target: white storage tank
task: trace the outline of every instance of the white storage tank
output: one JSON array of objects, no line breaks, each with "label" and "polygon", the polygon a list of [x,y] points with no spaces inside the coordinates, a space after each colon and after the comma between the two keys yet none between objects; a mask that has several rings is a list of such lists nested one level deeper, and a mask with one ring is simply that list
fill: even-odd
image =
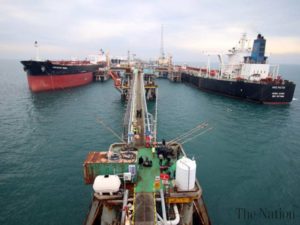
[{"label": "white storage tank", "polygon": [[120,178],[116,175],[100,175],[96,177],[93,184],[93,188],[95,192],[100,194],[107,193],[114,194],[112,193],[118,192],[121,184]]},{"label": "white storage tank", "polygon": [[196,164],[195,160],[192,160],[186,157],[182,157],[184,158],[179,159],[176,164],[176,179],[175,181],[177,186],[179,190],[184,191],[189,191],[193,189],[194,189],[195,185],[196,177]]}]

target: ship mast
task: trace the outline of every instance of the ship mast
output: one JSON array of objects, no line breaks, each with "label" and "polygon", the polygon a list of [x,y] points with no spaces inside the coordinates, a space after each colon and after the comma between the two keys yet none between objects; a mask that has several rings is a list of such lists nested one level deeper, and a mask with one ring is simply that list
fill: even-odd
[{"label": "ship mast", "polygon": [[39,61],[40,60],[39,55],[39,46],[37,41],[34,42],[34,46],[36,49],[36,61]]},{"label": "ship mast", "polygon": [[130,51],[128,49],[127,55],[128,67],[130,67]]},{"label": "ship mast", "polygon": [[239,42],[240,46],[240,50],[244,50],[247,42],[248,41],[247,38],[247,34],[245,33],[243,33],[241,38]]},{"label": "ship mast", "polygon": [[111,64],[110,58],[110,54],[108,50],[105,55],[106,55],[106,64],[109,69],[110,66],[110,62]]}]

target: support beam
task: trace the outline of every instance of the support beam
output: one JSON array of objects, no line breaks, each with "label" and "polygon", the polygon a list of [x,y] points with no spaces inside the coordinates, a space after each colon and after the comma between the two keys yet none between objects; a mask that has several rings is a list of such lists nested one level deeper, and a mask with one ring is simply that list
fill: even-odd
[{"label": "support beam", "polygon": [[163,189],[160,189],[161,204],[162,208],[163,220],[163,224],[166,224],[167,219],[166,212],[165,203]]},{"label": "support beam", "polygon": [[124,225],[125,224],[126,208],[128,200],[128,194],[129,192],[127,188],[124,193],[123,202],[122,212],[121,221],[121,225]]}]

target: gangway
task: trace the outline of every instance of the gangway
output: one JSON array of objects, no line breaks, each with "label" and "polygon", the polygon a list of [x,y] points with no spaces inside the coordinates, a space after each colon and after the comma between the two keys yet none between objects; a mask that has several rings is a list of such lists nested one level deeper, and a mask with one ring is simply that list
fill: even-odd
[{"label": "gangway", "polygon": [[[124,120],[124,126],[123,137],[120,143],[115,143],[110,146],[108,151],[104,152],[90,152],[87,157],[84,163],[84,175],[86,184],[97,184],[101,189],[93,190],[95,191],[90,209],[85,222],[86,225],[105,224],[157,225],[170,224],[192,224],[211,225],[202,196],[202,188],[196,179],[194,189],[184,190],[174,185],[174,177],[178,160],[187,156],[178,141],[188,138],[186,141],[191,140],[191,135],[206,125],[202,124],[167,143],[163,140],[160,144],[156,142],[157,119],[157,92],[154,93],[156,98],[154,116],[148,112],[146,91],[147,79],[144,79],[144,74],[140,68],[134,68],[130,77],[130,85],[127,96],[127,107]],[[116,75],[113,70],[110,73],[115,82],[125,77]],[[103,180],[108,179],[110,189],[103,185]],[[102,179],[100,183],[96,181],[97,177]],[[113,189],[118,186],[121,190]],[[118,82],[116,87],[121,87]],[[116,180],[116,185],[111,181]],[[105,193],[107,189],[110,193]]]},{"label": "gangway", "polygon": [[[139,69],[135,69],[133,73],[133,78],[132,87],[130,90],[130,95],[127,108],[129,117],[128,124],[128,129],[127,142],[128,144],[138,148],[149,147],[152,140],[152,135],[151,114],[148,113],[145,91],[144,75]],[[155,199],[153,193],[147,193],[142,191],[135,194],[134,208],[137,210],[134,216],[134,224],[139,225],[152,225],[156,224],[155,207],[154,208]]]}]

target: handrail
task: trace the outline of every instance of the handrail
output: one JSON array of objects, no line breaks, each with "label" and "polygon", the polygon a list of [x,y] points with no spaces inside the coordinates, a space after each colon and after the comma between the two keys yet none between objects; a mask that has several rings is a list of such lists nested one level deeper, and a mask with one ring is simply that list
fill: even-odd
[{"label": "handrail", "polygon": [[147,131],[150,132],[151,132],[151,130],[149,118],[146,99],[145,93],[144,78],[144,74],[142,74],[141,85],[141,92],[143,93],[141,93],[143,100],[144,115],[146,116],[146,125],[145,123],[144,121],[144,123],[146,126],[147,127]]},{"label": "handrail", "polygon": [[[135,72],[134,73],[133,80],[133,84],[131,90],[131,99],[130,114],[128,126],[128,132],[129,132],[133,133],[133,127],[132,125],[135,111],[136,111],[135,105],[136,101],[136,92],[137,80],[136,82],[137,76]],[[128,134],[128,143],[131,143],[132,141],[132,136],[129,136]]]},{"label": "handrail", "polygon": [[157,140],[157,121],[158,109],[158,105],[157,107],[158,103],[158,89],[156,89],[156,95],[155,110],[155,115],[153,123],[154,123],[153,130],[153,141],[156,142]]}]

